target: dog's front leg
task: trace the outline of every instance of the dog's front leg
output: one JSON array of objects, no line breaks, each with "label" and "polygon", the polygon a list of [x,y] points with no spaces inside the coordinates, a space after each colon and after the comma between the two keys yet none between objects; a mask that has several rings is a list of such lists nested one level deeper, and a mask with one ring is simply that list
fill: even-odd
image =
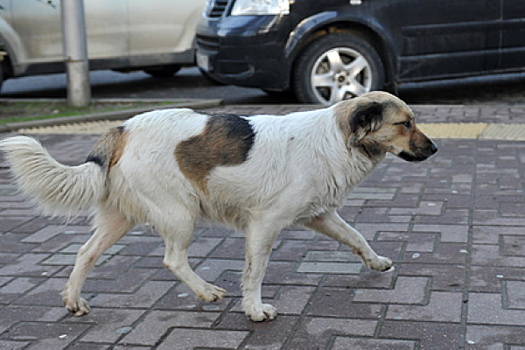
[{"label": "dog's front leg", "polygon": [[246,246],[246,259],[242,283],[243,293],[243,299],[242,303],[244,311],[252,320],[257,322],[274,319],[277,314],[276,308],[269,304],[263,304],[261,293],[262,284],[271,252],[273,243],[280,229],[270,228],[266,227],[264,223],[258,224],[252,223],[247,231]]},{"label": "dog's front leg", "polygon": [[361,234],[347,223],[334,211],[318,217],[307,223],[304,225],[318,232],[326,235],[349,247],[352,251],[352,252],[360,257],[364,265],[374,270],[383,271],[389,270],[392,266],[392,262],[389,258],[380,256],[375,253]]}]

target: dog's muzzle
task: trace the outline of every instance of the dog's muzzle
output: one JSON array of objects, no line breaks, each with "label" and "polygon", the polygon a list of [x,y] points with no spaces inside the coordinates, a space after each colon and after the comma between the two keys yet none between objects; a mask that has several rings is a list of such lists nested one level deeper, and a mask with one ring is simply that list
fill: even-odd
[{"label": "dog's muzzle", "polygon": [[405,151],[399,152],[398,156],[403,159],[410,162],[417,162],[425,160],[434,154],[438,151],[438,147],[433,141],[429,140],[428,146],[423,148],[417,147],[411,147],[411,149],[416,149],[415,153],[410,153]]}]

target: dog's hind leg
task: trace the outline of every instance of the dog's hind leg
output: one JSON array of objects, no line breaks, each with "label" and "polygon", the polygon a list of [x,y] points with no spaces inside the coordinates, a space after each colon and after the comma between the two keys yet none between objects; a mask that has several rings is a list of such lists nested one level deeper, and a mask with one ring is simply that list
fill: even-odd
[{"label": "dog's hind leg", "polygon": [[272,249],[273,242],[280,231],[282,227],[278,226],[274,226],[275,222],[269,221],[261,221],[258,223],[252,222],[247,231],[246,246],[246,260],[244,269],[242,286],[243,288],[243,299],[242,303],[245,313],[254,321],[258,321],[272,320],[277,316],[277,312],[276,308],[269,304],[263,304],[261,289],[267,266]]},{"label": "dog's hind leg", "polygon": [[349,247],[352,251],[352,252],[360,257],[364,265],[374,270],[383,271],[389,270],[392,266],[392,261],[388,258],[380,256],[375,253],[361,234],[347,223],[335,212],[331,212],[310,221],[304,225],[318,232],[326,235]]},{"label": "dog's hind leg", "polygon": [[133,227],[134,223],[128,221],[120,211],[115,208],[99,207],[96,215],[94,219],[95,225],[95,231],[91,238],[81,247],[77,255],[75,265],[68,281],[62,293],[64,303],[67,309],[76,316],[81,316],[89,312],[89,307],[86,301],[80,297],[81,289],[85,281],[87,275],[96,263],[100,256],[110,247],[114,244],[127,232]]},{"label": "dog's hind leg", "polygon": [[181,219],[177,220],[176,226],[169,229],[163,229],[159,228],[160,233],[166,245],[166,249],[163,264],[185,284],[201,299],[208,302],[220,301],[227,292],[223,289],[206,282],[197,275],[191,268],[188,262],[187,254],[189,245],[190,245],[195,225],[195,219],[182,219],[183,216],[179,210],[176,215]]}]

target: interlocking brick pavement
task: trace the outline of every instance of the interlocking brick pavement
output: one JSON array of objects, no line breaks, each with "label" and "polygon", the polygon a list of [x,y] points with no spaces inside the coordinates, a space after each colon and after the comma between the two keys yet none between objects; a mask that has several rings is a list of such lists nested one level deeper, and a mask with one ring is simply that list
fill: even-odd
[{"label": "interlocking brick pavement", "polygon": [[[71,317],[62,306],[59,294],[71,270],[75,252],[88,238],[91,230],[89,220],[83,215],[64,226],[59,220],[41,216],[31,202],[18,193],[9,176],[6,162],[0,155],[0,349],[367,349],[437,349],[484,349],[523,350],[525,344],[525,143],[493,140],[439,140],[440,152],[425,163],[411,164],[390,156],[351,194],[339,213],[362,232],[376,251],[393,259],[397,268],[392,273],[380,273],[363,268],[346,248],[327,238],[295,226],[283,231],[275,243],[263,289],[263,298],[278,307],[280,313],[275,321],[254,324],[242,312],[240,304],[244,235],[219,227],[200,223],[190,250],[190,264],[204,278],[228,290],[228,295],[222,302],[208,304],[199,300],[162,266],[163,244],[158,235],[148,226],[137,226],[102,257],[90,275],[82,294],[92,305],[92,313],[80,318]],[[524,123],[525,108],[502,106],[413,106],[420,120],[426,122],[473,122]],[[41,134],[37,136],[57,159],[68,164],[81,163],[98,136]],[[228,106],[214,110],[255,114],[263,112],[281,114],[308,107],[300,106]]]}]

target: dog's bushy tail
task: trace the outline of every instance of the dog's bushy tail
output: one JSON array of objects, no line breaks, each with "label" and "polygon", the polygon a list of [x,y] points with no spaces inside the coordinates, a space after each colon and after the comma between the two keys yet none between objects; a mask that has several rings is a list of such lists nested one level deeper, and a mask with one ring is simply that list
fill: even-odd
[{"label": "dog's bushy tail", "polygon": [[87,209],[105,196],[106,170],[95,162],[87,162],[78,166],[67,166],[56,161],[42,146],[38,141],[30,137],[22,136],[16,136],[0,141],[0,149],[4,151],[11,166],[11,170],[21,189],[35,199],[42,208],[46,214],[70,217],[75,216],[80,210]]}]

